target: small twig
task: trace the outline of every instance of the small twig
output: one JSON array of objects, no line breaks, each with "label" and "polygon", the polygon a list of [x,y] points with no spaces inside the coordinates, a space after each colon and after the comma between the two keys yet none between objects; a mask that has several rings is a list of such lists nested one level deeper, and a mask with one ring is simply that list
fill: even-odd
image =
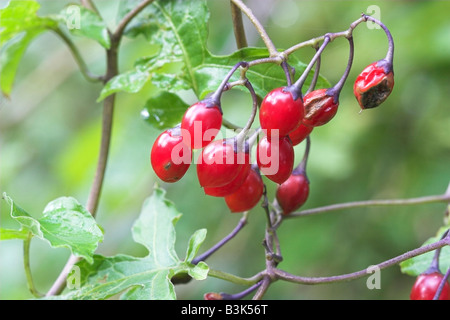
[{"label": "small twig", "polygon": [[215,252],[223,246],[229,241],[236,236],[239,231],[246,225],[247,221],[248,213],[244,212],[243,216],[239,221],[238,225],[225,237],[212,247],[208,250],[202,254],[198,256],[192,260],[192,264],[197,264],[201,261],[204,261]]},{"label": "small twig", "polygon": [[217,270],[211,269],[209,269],[208,276],[227,281],[232,283],[241,285],[250,286],[255,284],[260,281],[263,277],[263,273],[261,272],[252,277],[248,278],[243,278],[232,274]]},{"label": "small twig", "polygon": [[85,78],[87,81],[94,82],[99,82],[103,80],[103,76],[94,75],[94,74],[90,72],[85,62],[77,48],[71,40],[61,29],[57,28],[55,29],[50,29],[52,30],[65,42],[72,54],[82,74]]},{"label": "small twig", "polygon": [[143,0],[141,3],[132,10],[126,14],[118,24],[116,29],[112,35],[113,39],[120,39],[126,27],[131,20],[148,5],[154,1],[155,0]]},{"label": "small twig", "polygon": [[264,295],[267,291],[271,283],[271,279],[270,278],[266,276],[262,281],[261,285],[259,286],[257,291],[253,297],[253,300],[261,300]]},{"label": "small twig", "polygon": [[43,294],[38,291],[35,287],[33,280],[32,275],[30,264],[30,246],[31,240],[33,236],[31,232],[29,232],[28,235],[27,239],[24,240],[23,245],[23,259],[25,272],[27,280],[27,284],[28,288],[32,295],[38,298],[43,296]]},{"label": "small twig", "polygon": [[450,267],[449,267],[446,272],[442,280],[441,281],[437,290],[434,297],[433,296],[433,300],[439,300],[440,297],[444,287],[448,280],[450,276]]},{"label": "small twig", "polygon": [[[272,270],[278,279],[301,284],[319,284],[332,283],[346,281],[355,279],[363,277],[369,275],[368,269],[361,270],[356,272],[336,276],[326,277],[303,277],[294,275],[279,269]],[[371,267],[379,268],[380,270],[400,263],[401,262],[422,254],[429,252],[450,244],[450,238],[446,238],[431,244],[415,249]]]},{"label": "small twig", "polygon": [[234,33],[236,41],[237,48],[239,49],[247,47],[248,45],[245,33],[245,30],[243,25],[242,14],[241,10],[232,2],[234,1],[230,1],[231,11],[233,26]]},{"label": "small twig", "polygon": [[81,5],[94,12],[98,14],[99,13],[97,8],[96,7],[93,3],[92,0],[81,0]]},{"label": "small twig", "polygon": [[267,48],[271,57],[278,57],[279,54],[275,46],[262,25],[254,15],[250,8],[249,8],[240,0],[231,0],[233,4],[237,6],[249,19],[259,33]]},{"label": "small twig", "polygon": [[403,199],[381,200],[371,200],[350,202],[326,206],[310,209],[303,210],[298,212],[293,213],[283,218],[287,219],[295,217],[305,216],[317,214],[332,211],[354,208],[376,206],[401,206],[423,204],[427,204],[439,202],[450,202],[450,194],[445,194],[443,195],[439,195],[419,197],[415,198]]}]

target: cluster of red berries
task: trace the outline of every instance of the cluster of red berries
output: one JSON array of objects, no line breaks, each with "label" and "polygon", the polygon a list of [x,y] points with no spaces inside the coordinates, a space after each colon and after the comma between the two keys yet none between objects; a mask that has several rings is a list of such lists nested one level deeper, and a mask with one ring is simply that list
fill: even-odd
[{"label": "cluster of red berries", "polygon": [[[269,92],[264,98],[260,106],[259,113],[260,126],[264,134],[256,146],[256,164],[251,164],[249,139],[230,138],[215,140],[222,126],[222,111],[220,103],[220,96],[223,90],[223,85],[211,96],[193,104],[186,110],[180,125],[162,132],[155,141],[151,153],[151,164],[158,177],[165,182],[173,183],[182,178],[192,162],[193,150],[201,149],[196,165],[198,180],[205,193],[210,196],[223,197],[231,212],[240,212],[249,210],[257,204],[263,194],[264,186],[261,174],[278,184],[276,194],[277,200],[284,214],[289,214],[305,203],[309,193],[309,181],[306,176],[304,161],[294,169],[294,147],[307,138],[315,127],[328,123],[335,115],[339,104],[338,99],[343,84],[343,80],[337,85],[328,89],[320,89],[309,92],[303,98],[298,84],[277,88]],[[385,65],[376,62],[367,67],[358,77],[354,86],[354,92],[362,108],[371,108],[385,100],[393,85],[392,70],[385,70]]]}]

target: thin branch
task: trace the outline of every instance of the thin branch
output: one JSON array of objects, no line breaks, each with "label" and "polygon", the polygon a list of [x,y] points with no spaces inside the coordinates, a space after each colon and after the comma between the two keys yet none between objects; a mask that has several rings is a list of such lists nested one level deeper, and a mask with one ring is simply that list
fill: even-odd
[{"label": "thin branch", "polygon": [[292,213],[284,218],[289,218],[312,215],[326,212],[346,209],[353,208],[376,206],[403,206],[410,205],[427,204],[441,202],[450,202],[450,194],[445,194],[443,195],[439,195],[419,197],[415,198],[403,199],[381,200],[374,200],[360,201],[337,204],[321,207],[310,209],[303,210],[298,212]]},{"label": "thin branch", "polygon": [[24,240],[23,245],[23,258],[25,273],[26,273],[27,283],[28,288],[32,295],[38,298],[44,296],[35,288],[33,280],[32,275],[30,264],[30,246],[31,240],[33,236],[31,232],[29,232],[28,235],[27,239]]},{"label": "thin branch", "polygon": [[383,269],[400,263],[401,262],[422,254],[429,252],[450,244],[450,237],[446,237],[446,238],[436,242],[410,251],[391,259],[366,269],[351,273],[342,275],[327,277],[303,277],[294,275],[279,269],[272,270],[278,279],[301,284],[320,284],[340,282],[356,279],[366,276],[371,273],[369,270],[375,268]]},{"label": "thin branch", "polygon": [[141,3],[132,10],[125,15],[119,23],[115,31],[112,36],[112,37],[116,39],[120,39],[126,27],[131,20],[148,5],[154,1],[155,0],[143,0]]},{"label": "thin branch", "polygon": [[237,48],[239,49],[247,47],[248,45],[243,24],[242,16],[242,12],[240,10],[233,2],[234,1],[230,1],[231,11],[233,26],[234,33],[236,41]]},{"label": "thin branch", "polygon": [[98,14],[99,12],[95,5],[93,4],[92,0],[81,0],[81,5],[94,12]]},{"label": "thin branch", "polygon": [[255,300],[261,300],[268,289],[271,283],[271,279],[270,278],[266,276],[262,281],[262,282],[258,288],[257,292],[255,294],[252,299]]},{"label": "thin branch", "polygon": [[265,44],[268,50],[271,57],[277,57],[280,55],[279,54],[275,46],[262,25],[259,21],[254,15],[251,9],[246,6],[241,0],[231,0],[233,4],[237,6],[249,19],[255,27]]},{"label": "thin branch", "polygon": [[86,79],[87,81],[94,82],[99,82],[103,80],[102,76],[95,75],[89,71],[89,70],[85,62],[77,48],[71,40],[61,29],[57,28],[58,29],[52,29],[66,44],[71,52],[81,72]]},{"label": "thin branch", "polygon": [[210,269],[207,275],[215,278],[224,280],[232,283],[241,285],[250,286],[255,284],[260,281],[263,277],[263,273],[259,273],[252,277],[248,278],[243,278],[232,274],[217,270],[211,269]]},{"label": "thin branch", "polygon": [[433,298],[433,300],[439,300],[444,287],[448,280],[450,276],[450,267],[449,267],[446,272],[438,287],[438,288]]},{"label": "thin branch", "polygon": [[192,264],[197,265],[200,261],[204,261],[215,252],[236,236],[239,231],[246,225],[248,213],[246,212],[245,212],[242,217],[239,221],[238,225],[225,237],[212,247],[208,250],[202,254],[198,256],[192,260]]}]

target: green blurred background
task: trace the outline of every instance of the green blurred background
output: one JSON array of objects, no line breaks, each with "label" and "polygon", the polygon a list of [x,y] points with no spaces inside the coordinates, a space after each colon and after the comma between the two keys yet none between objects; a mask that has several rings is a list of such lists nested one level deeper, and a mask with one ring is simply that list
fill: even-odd
[{"label": "green blurred background", "polygon": [[[305,209],[336,203],[360,200],[406,198],[444,193],[450,180],[450,106],[448,99],[450,84],[450,1],[346,1],[254,0],[246,2],[263,23],[277,47],[284,48],[326,33],[345,30],[363,11],[370,14],[379,9],[380,18],[390,29],[395,41],[395,87],[389,99],[379,108],[361,112],[352,92],[352,84],[357,75],[366,65],[385,56],[387,43],[384,31],[361,25],[354,31],[355,50],[354,65],[341,95],[339,112],[330,123],[313,131],[308,173],[311,181],[311,193]],[[79,72],[69,51],[54,34],[47,33],[36,38],[26,52],[20,66],[11,99],[1,101],[0,117],[1,171],[0,188],[32,215],[39,216],[47,203],[60,196],[73,196],[82,203],[86,201],[96,164],[99,143],[101,104],[95,102],[102,85],[87,83]],[[202,249],[206,249],[232,230],[242,216],[229,213],[223,200],[205,196],[199,187],[194,166],[180,182],[170,185],[159,182],[152,170],[149,160],[150,149],[159,132],[144,122],[140,114],[146,100],[155,90],[150,84],[139,94],[118,94],[111,153],[98,214],[98,221],[105,231],[105,238],[97,252],[108,256],[120,253],[144,255],[146,250],[132,241],[130,230],[145,198],[151,194],[155,183],[159,183],[183,215],[176,227],[179,256],[183,257],[188,237],[197,229],[207,228],[208,234]],[[443,222],[444,204],[402,207],[352,209],[285,221],[278,232],[284,260],[280,265],[282,269],[302,276],[327,276],[353,272],[383,261],[417,247],[436,232]],[[407,299],[414,279],[401,273],[397,266],[381,271],[381,290],[368,290],[365,279],[338,284],[309,286],[278,282],[270,286],[266,299]],[[265,213],[257,207],[251,212],[249,223],[237,237],[207,261],[210,267],[247,277],[264,269],[264,253],[261,243],[265,226]],[[29,299],[22,263],[22,242],[13,240],[0,242],[0,299]],[[67,249],[52,249],[44,242],[36,239],[32,241],[31,265],[37,288],[45,293],[56,278],[69,255]],[[208,0],[211,12],[209,48],[215,54],[229,54],[235,49],[228,1]],[[322,73],[333,85],[340,77],[347,62],[348,46],[344,39],[338,39],[328,46],[322,58]],[[179,299],[202,299],[204,292],[217,291],[232,293],[245,289],[221,280],[210,278],[175,287]],[[226,119],[243,124],[250,113],[249,97],[240,91],[224,93],[223,107]],[[120,54],[121,71],[128,70],[136,59],[152,50],[141,37],[135,40],[124,39]],[[92,71],[101,74],[104,70],[104,52],[94,41],[75,38]],[[95,0],[109,25],[114,26],[118,1]],[[68,1],[41,0],[40,14],[59,12]],[[2,227],[18,227],[11,219],[5,201],[0,201]],[[244,17],[249,46],[264,46],[257,35]],[[313,49],[307,48],[294,54],[305,61],[312,57]],[[297,162],[301,158],[304,148],[303,143],[296,148]],[[188,93],[182,93],[189,104],[196,100]],[[269,197],[273,197],[274,185],[268,182]]]}]

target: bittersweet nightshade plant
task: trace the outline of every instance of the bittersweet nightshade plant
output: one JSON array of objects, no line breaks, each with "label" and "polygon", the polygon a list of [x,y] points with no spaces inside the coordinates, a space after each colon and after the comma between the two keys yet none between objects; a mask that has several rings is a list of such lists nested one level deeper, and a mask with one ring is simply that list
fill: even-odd
[{"label": "bittersweet nightshade plant", "polygon": [[[123,299],[176,299],[175,285],[213,277],[245,287],[236,293],[205,293],[202,297],[209,300],[242,299],[253,293],[253,299],[261,299],[275,281],[284,281],[299,284],[323,284],[351,280],[368,276],[367,270],[332,276],[304,277],[282,270],[283,254],[278,235],[280,226],[292,219],[346,208],[419,204],[450,201],[450,188],[442,195],[408,199],[359,201],[297,211],[308,201],[311,181],[305,172],[314,128],[325,125],[336,115],[341,92],[349,88],[345,86],[353,64],[354,46],[353,30],[370,20],[383,28],[390,44],[386,57],[369,65],[357,78],[352,89],[361,108],[373,108],[386,101],[393,88],[394,40],[386,24],[364,13],[349,25],[347,30],[325,34],[296,44],[284,50],[279,49],[250,8],[241,0],[230,0],[237,50],[228,55],[216,55],[207,50],[208,12],[206,1],[147,0],[137,1],[122,1],[119,6],[118,22],[112,29],[91,0],[84,0],[74,5],[80,14],[82,23],[75,31],[60,23],[67,19],[67,12],[46,16],[38,16],[39,2],[11,0],[6,7],[0,10],[1,86],[2,95],[9,96],[20,60],[31,40],[41,33],[52,30],[67,46],[87,81],[103,84],[97,101],[103,103],[102,128],[97,167],[85,207],[72,197],[62,197],[50,202],[39,219],[34,218],[23,209],[5,192],[3,198],[9,206],[11,218],[20,224],[20,229],[1,228],[1,240],[21,240],[24,244],[23,258],[28,287],[35,297],[53,299],[107,299],[119,296]],[[144,202],[141,212],[131,230],[132,240],[148,249],[146,256],[138,257],[125,254],[106,256],[95,253],[98,245],[103,238],[103,230],[97,223],[96,217],[109,154],[117,92],[138,93],[150,82],[158,91],[145,102],[145,121],[161,132],[150,147],[149,175],[154,173],[161,186],[156,186]],[[198,253],[207,235],[207,229],[196,230],[188,240],[184,257],[180,258],[176,251],[176,223],[183,214],[164,189],[165,183],[177,183],[190,169],[196,168],[198,186],[205,194],[225,203],[230,213],[243,214],[236,227],[209,249]],[[223,271],[205,261],[246,228],[250,210],[263,212],[267,218],[262,241],[265,263],[257,273],[247,278]],[[448,296],[449,258],[442,259],[445,275],[439,271],[439,281],[435,281],[437,269],[425,271],[423,265],[431,262],[429,255],[435,252],[435,262],[450,245],[448,226],[444,226],[438,235],[422,246],[375,265],[379,270],[400,264],[403,272],[425,279],[426,285],[417,283],[410,298],[437,299],[437,295]],[[51,287],[43,294],[35,288],[30,265],[30,243],[33,237],[44,239],[53,247],[66,247],[72,254]],[[320,74],[321,57],[332,41],[347,40],[350,49],[348,61],[341,79],[333,86]],[[142,35],[150,45],[159,48],[150,56],[140,57],[129,71],[121,72],[119,66],[120,44],[124,37],[135,38]],[[95,40],[104,49],[106,57],[104,74],[96,75],[89,70],[72,38],[75,34]],[[243,127],[231,123],[221,101],[228,90],[241,90],[252,97],[252,105],[242,107]],[[243,14],[249,19],[264,43],[264,48],[248,47],[242,22]],[[78,289],[66,290],[68,276],[73,267],[77,267],[81,274]],[[303,48],[315,48],[315,54],[308,63],[301,62],[293,54]],[[191,90],[197,100],[188,105],[180,96],[179,92]],[[304,158],[295,168],[295,148],[305,146]],[[198,212],[204,215],[207,210],[198,200]],[[270,183],[277,190],[273,196],[267,191]],[[225,128],[233,132],[231,137],[221,136]],[[429,284],[430,273],[434,280]]]}]

